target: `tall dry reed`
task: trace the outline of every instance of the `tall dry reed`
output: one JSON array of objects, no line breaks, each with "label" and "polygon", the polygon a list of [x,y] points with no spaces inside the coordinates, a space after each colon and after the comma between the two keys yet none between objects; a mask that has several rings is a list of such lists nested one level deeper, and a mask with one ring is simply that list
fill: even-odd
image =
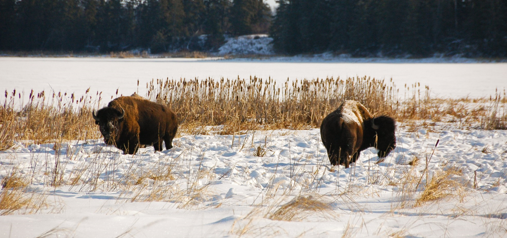
[{"label": "tall dry reed", "polygon": [[95,104],[95,99],[88,95],[88,89],[85,95],[77,99],[73,94],[61,93],[61,92],[48,95],[43,91],[39,93],[35,93],[31,91],[28,97],[28,102],[24,103],[24,95],[14,90],[11,92],[5,91],[5,99],[3,105],[0,105],[0,150],[5,150],[12,146],[15,141],[31,141],[35,143],[43,143],[60,141],[65,140],[82,140],[92,138],[98,138],[99,134],[91,116],[92,109]]},{"label": "tall dry reed", "polygon": [[388,85],[382,80],[378,80],[366,77],[359,78],[349,78],[345,80],[330,78],[323,79],[286,81],[280,85],[271,78],[265,80],[252,76],[249,80],[239,78],[235,80],[225,79],[216,80],[209,78],[205,80],[188,80],[184,79],[176,80],[158,80],[150,82],[147,86],[149,98],[170,105],[177,114],[183,127],[193,125],[225,126],[224,134],[243,129],[270,129],[287,128],[296,129],[320,126],[321,120],[329,113],[334,110],[345,100],[355,100],[359,101],[378,114],[394,115],[396,108],[396,90],[393,84]]}]

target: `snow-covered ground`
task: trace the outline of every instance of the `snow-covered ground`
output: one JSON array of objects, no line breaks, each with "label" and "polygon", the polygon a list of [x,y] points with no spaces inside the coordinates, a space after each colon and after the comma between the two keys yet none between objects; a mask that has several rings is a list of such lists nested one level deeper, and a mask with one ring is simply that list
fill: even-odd
[{"label": "snow-covered ground", "polygon": [[[258,237],[466,237],[505,237],[507,233],[507,131],[460,130],[438,125],[432,132],[422,129],[416,132],[409,132],[402,125],[397,129],[398,146],[383,163],[376,164],[378,158],[374,149],[364,151],[358,163],[349,169],[330,166],[317,129],[300,131],[283,130],[273,131],[249,131],[242,135],[183,135],[175,140],[173,149],[155,153],[152,148],[143,148],[138,155],[124,155],[115,148],[106,146],[98,140],[64,142],[57,152],[52,144],[39,145],[19,143],[9,150],[0,152],[0,177],[5,177],[14,170],[19,174],[31,179],[30,192],[46,195],[47,206],[35,214],[14,214],[0,217],[0,237],[32,237],[48,235],[52,237]],[[429,177],[454,166],[463,173],[452,178],[462,184],[462,189],[446,199],[427,203],[417,207],[412,206],[420,193],[401,192],[409,174],[427,181],[421,173],[426,164],[426,158],[430,159]],[[298,196],[326,203],[326,210],[313,212],[293,208],[295,216],[293,221],[282,221],[274,219],[277,210]],[[56,161],[60,164],[61,177],[67,185],[51,187]],[[413,171],[408,163],[417,157],[421,161]],[[150,195],[155,201],[146,201]],[[170,176],[166,173],[170,167]]]}]

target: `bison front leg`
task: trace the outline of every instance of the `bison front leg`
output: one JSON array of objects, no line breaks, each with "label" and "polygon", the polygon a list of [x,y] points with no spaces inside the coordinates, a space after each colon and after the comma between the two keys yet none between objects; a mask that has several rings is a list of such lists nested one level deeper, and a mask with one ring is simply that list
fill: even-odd
[{"label": "bison front leg", "polygon": [[137,138],[132,138],[128,140],[127,140],[121,144],[119,148],[126,154],[136,154],[138,150],[139,146],[139,140],[138,142]]}]

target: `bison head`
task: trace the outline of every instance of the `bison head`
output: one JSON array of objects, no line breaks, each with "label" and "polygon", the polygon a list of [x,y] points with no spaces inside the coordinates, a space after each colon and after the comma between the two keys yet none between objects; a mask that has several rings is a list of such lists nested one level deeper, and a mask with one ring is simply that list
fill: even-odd
[{"label": "bison head", "polygon": [[386,116],[380,116],[375,118],[374,118],[372,122],[372,126],[375,131],[377,135],[377,141],[375,147],[379,150],[378,154],[379,158],[386,157],[396,146],[396,141],[395,130],[396,128],[394,119],[390,117]]},{"label": "bison head", "polygon": [[116,139],[119,134],[120,127],[119,125],[122,121],[126,112],[122,108],[121,111],[111,107],[106,107],[101,109],[95,114],[95,112],[92,113],[95,122],[99,127],[100,131],[104,138],[104,142],[108,145],[112,145],[115,144]]}]

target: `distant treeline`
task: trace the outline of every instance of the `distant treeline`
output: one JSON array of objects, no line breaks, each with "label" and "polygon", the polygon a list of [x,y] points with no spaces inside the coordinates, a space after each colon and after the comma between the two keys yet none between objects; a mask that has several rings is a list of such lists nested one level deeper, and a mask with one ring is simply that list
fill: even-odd
[{"label": "distant treeline", "polygon": [[309,53],[327,51],[341,52],[359,56],[404,56],[408,54],[414,56],[429,56],[438,52],[450,55],[460,54],[473,57],[507,57],[507,0],[323,0],[279,0],[280,5],[272,22],[271,35],[274,39],[274,46],[278,51],[290,54]]},{"label": "distant treeline", "polygon": [[262,0],[0,0],[0,50],[23,51],[123,51],[135,49],[149,49],[154,53],[176,50],[205,51],[216,50],[224,41],[224,35],[233,36],[269,32],[274,39],[274,49],[284,54],[317,53],[327,51],[351,54],[355,56],[430,56],[435,53],[476,57],[507,57],[507,0],[280,0],[274,19],[268,5]]},{"label": "distant treeline", "polygon": [[268,5],[261,0],[104,0],[0,0],[0,50],[29,51],[43,50],[48,51],[99,51],[103,52],[136,49],[150,49],[152,53],[183,49],[194,50],[214,50],[224,42],[224,34],[235,35],[242,35],[262,32],[267,34],[272,13]]}]

